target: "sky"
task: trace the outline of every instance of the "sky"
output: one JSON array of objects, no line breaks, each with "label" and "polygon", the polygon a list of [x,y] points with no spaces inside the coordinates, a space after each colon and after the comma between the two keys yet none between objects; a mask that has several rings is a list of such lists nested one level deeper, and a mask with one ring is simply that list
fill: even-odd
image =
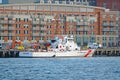
[{"label": "sky", "polygon": [[0,0],[0,4],[2,1],[3,0]]}]

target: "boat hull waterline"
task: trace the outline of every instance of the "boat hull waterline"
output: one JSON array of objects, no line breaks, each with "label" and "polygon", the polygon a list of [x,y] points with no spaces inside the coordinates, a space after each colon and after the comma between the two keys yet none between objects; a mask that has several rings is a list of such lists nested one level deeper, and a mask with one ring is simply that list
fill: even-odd
[{"label": "boat hull waterline", "polygon": [[92,57],[93,54],[95,50],[94,49],[90,49],[88,50],[74,51],[56,51],[58,52],[54,51],[50,52],[51,51],[45,52],[36,52],[26,51],[22,51],[19,53],[19,57],[28,58],[26,57],[31,58],[54,58],[54,57],[58,58],[71,57]]}]

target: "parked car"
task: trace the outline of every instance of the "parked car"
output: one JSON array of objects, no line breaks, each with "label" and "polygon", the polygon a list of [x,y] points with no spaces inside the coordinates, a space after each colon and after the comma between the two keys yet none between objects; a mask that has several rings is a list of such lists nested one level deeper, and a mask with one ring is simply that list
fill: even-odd
[{"label": "parked car", "polygon": [[102,48],[102,45],[98,43],[88,43],[88,46],[86,46],[90,49],[93,49]]}]

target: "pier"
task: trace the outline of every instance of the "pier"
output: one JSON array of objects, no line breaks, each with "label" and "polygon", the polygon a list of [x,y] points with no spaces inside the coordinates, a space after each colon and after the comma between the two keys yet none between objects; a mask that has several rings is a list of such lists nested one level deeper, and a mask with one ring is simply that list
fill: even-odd
[{"label": "pier", "polygon": [[[96,49],[94,53],[93,52],[93,57],[117,57],[118,56],[119,58],[120,54],[120,48],[105,48],[101,49]],[[0,58],[19,58],[19,51],[17,50],[0,50]]]},{"label": "pier", "polygon": [[101,49],[96,49],[93,55],[93,57],[111,57],[109,56],[113,57],[116,56],[120,56],[120,48],[105,48]]},{"label": "pier", "polygon": [[19,57],[19,51],[17,50],[0,50],[0,58],[15,58]]}]

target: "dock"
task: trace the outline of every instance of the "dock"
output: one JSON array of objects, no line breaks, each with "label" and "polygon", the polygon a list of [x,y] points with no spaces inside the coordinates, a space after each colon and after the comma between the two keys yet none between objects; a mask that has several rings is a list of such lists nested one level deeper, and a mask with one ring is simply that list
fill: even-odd
[{"label": "dock", "polygon": [[104,48],[102,49],[96,49],[93,55],[93,57],[109,57],[120,56],[120,48]]},{"label": "dock", "polygon": [[[95,52],[94,52],[92,57],[120,57],[120,48],[103,48],[101,49],[96,49]],[[19,52],[21,51],[15,50],[0,50],[0,58],[19,58]]]},{"label": "dock", "polygon": [[19,57],[19,51],[17,50],[0,50],[0,58],[15,58]]}]

